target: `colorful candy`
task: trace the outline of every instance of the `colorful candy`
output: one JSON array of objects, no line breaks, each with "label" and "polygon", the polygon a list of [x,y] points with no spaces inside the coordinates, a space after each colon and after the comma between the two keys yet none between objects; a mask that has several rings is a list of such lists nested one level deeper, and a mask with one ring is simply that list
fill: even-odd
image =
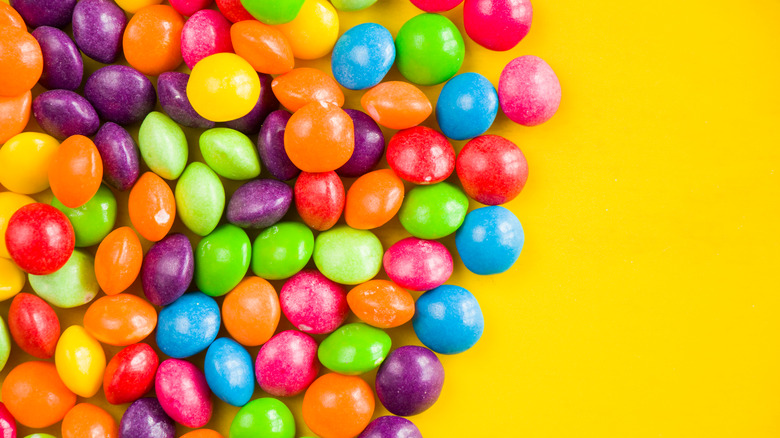
[{"label": "colorful candy", "polygon": [[397,66],[402,75],[412,82],[422,85],[435,85],[446,81],[455,75],[462,65],[465,54],[465,45],[459,30],[448,18],[442,15],[426,13],[413,17],[404,24],[398,32],[395,42],[397,54]]},{"label": "colorful candy", "polygon": [[[21,30],[26,30],[26,25],[24,21],[17,11],[12,7],[8,3],[0,2],[0,26],[5,26],[14,27]],[[4,435],[3,438],[7,438]]]},{"label": "colorful candy", "polygon": [[436,107],[436,115],[438,123],[442,131],[446,136],[455,140],[464,140],[481,135],[490,128],[494,121],[498,110],[498,95],[492,84],[483,76],[478,73],[469,72],[458,75],[449,80],[440,92]]},{"label": "colorful candy", "polygon": [[8,329],[2,317],[0,317],[0,372],[4,368],[7,362],[10,355],[11,349],[11,342]]},{"label": "colorful candy", "polygon": [[433,184],[443,181],[448,178],[455,168],[455,152],[452,146],[443,135],[430,128],[422,126],[417,126],[397,132],[391,139],[387,148],[387,159],[388,163],[395,173],[405,180],[418,184]]},{"label": "colorful candy", "polygon": [[119,434],[118,425],[112,416],[102,408],[89,403],[80,403],[73,407],[65,416],[62,421],[62,438],[95,438],[99,437],[112,438],[117,438]]},{"label": "colorful candy", "polygon": [[155,379],[155,393],[163,410],[175,421],[187,427],[194,428],[201,427],[208,423],[212,416],[213,406],[210,398],[211,394],[203,372],[194,365],[186,361],[177,359],[168,359],[160,363]]},{"label": "colorful candy", "polygon": [[202,58],[218,53],[233,52],[230,34],[231,23],[217,11],[205,9],[196,12],[186,21],[182,29],[181,40],[181,50],[184,62],[191,70]]},{"label": "colorful candy", "polygon": [[123,10],[110,0],[82,0],[77,3],[73,11],[72,26],[74,40],[80,50],[89,57],[101,63],[108,64],[115,62],[122,51],[121,47],[123,34],[128,21]]},{"label": "colorful candy", "polygon": [[297,168],[307,172],[325,172],[337,169],[348,161],[354,150],[354,126],[350,117],[340,108],[332,103],[324,102],[313,102],[306,105],[293,114],[287,124],[284,134],[284,148],[288,157]]},{"label": "colorful candy", "polygon": [[339,328],[322,341],[318,349],[318,358],[325,367],[344,375],[358,375],[371,371],[380,365],[386,358],[391,348],[391,339],[383,330],[361,323],[351,323]]},{"label": "colorful candy", "polygon": [[53,195],[65,206],[71,208],[77,208],[86,204],[100,190],[103,173],[102,161],[95,145],[89,138],[79,135],[74,135],[63,141],[53,157],[49,171],[49,182]]},{"label": "colorful candy", "polygon": [[240,409],[232,421],[230,428],[230,438],[253,438],[257,437],[272,438],[295,438],[295,423],[293,415],[287,406],[280,401],[272,398],[260,398],[250,402]]},{"label": "colorful candy", "polygon": [[464,1],[462,0],[411,0],[411,3],[420,9],[427,12],[441,12],[448,11],[454,8]]},{"label": "colorful candy", "polygon": [[225,193],[224,188],[218,176],[207,165],[200,162],[192,162],[186,168],[179,179],[175,189],[175,196],[178,215],[184,225],[196,234],[204,237],[215,229],[221,219],[225,205]]},{"label": "colorful candy", "polygon": [[335,80],[320,70],[313,68],[297,68],[275,78],[272,83],[272,89],[279,102],[290,111],[294,113],[308,104],[314,102],[326,102],[341,107],[344,103],[345,97]]},{"label": "colorful candy", "polygon": [[144,259],[141,273],[143,290],[146,297],[153,305],[164,306],[174,302],[186,292],[192,280],[194,273],[194,257],[192,248],[188,238],[184,235],[176,233],[167,236],[153,245],[148,251]]},{"label": "colorful candy", "polygon": [[512,212],[502,206],[490,206],[477,209],[469,213],[456,235],[456,244],[460,255],[466,267],[471,271],[480,275],[487,275],[505,272],[515,263],[521,252],[524,242],[524,232],[520,222]]},{"label": "colorful candy", "polygon": [[274,335],[280,319],[280,308],[278,296],[273,286],[264,279],[257,277],[248,277],[243,280],[231,291],[226,295],[222,304],[222,319],[228,332],[233,339],[246,346],[253,347],[265,343]]},{"label": "colorful candy", "polygon": [[178,124],[189,127],[210,129],[214,127],[215,123],[200,116],[193,108],[187,96],[186,90],[190,75],[185,73],[173,72],[166,72],[159,75],[157,83],[157,91],[160,104],[167,115]]},{"label": "colorful candy", "polygon": [[251,357],[245,348],[230,338],[219,338],[210,345],[205,356],[204,367],[205,377],[209,387],[214,394],[225,402],[234,406],[242,406],[249,402],[254,392],[254,370]]},{"label": "colorful candy", "polygon": [[214,0],[220,12],[229,20],[234,23],[246,20],[254,20],[254,17],[245,9],[240,0]]},{"label": "colorful candy", "polygon": [[420,431],[412,422],[405,418],[392,416],[384,416],[376,419],[370,423],[358,437],[359,438],[422,438]]},{"label": "colorful candy", "polygon": [[484,321],[481,309],[475,297],[466,289],[451,285],[444,285],[424,293],[416,302],[416,312],[412,321],[415,332],[420,341],[427,347],[440,354],[458,354],[471,348],[480,338],[484,329]]},{"label": "colorful candy", "polygon": [[381,242],[373,233],[367,230],[358,230],[345,226],[339,226],[319,234],[316,239],[314,251],[314,260],[317,267],[328,279],[344,284],[358,284],[369,280],[377,274],[381,267],[381,259],[383,251]]},{"label": "colorful candy", "polygon": [[465,31],[471,39],[490,50],[505,51],[514,47],[528,34],[532,21],[533,10],[530,0],[468,0],[464,2],[463,14]]},{"label": "colorful candy", "polygon": [[378,0],[334,0],[332,2],[335,8],[342,11],[355,11],[364,9],[369,7],[374,4]]},{"label": "colorful candy", "polygon": [[130,14],[135,14],[141,9],[148,6],[152,5],[156,5],[162,2],[162,0],[119,0],[115,2],[125,11]]},{"label": "colorful candy", "polygon": [[367,91],[361,99],[361,105],[364,109],[378,124],[391,129],[404,129],[413,127],[423,122],[432,113],[432,106],[426,95],[418,88],[411,84],[399,81],[390,81],[379,84]]},{"label": "colorful candy", "polygon": [[20,292],[26,282],[26,273],[16,266],[10,259],[0,258],[0,302],[14,296]]},{"label": "colorful candy", "polygon": [[391,281],[377,279],[368,281],[352,288],[347,295],[347,301],[352,312],[363,321],[370,325],[380,328],[393,328],[402,325],[411,320],[414,314],[414,299],[411,294]]},{"label": "colorful candy", "polygon": [[84,204],[76,208],[65,207],[56,197],[52,199],[52,205],[65,214],[73,227],[75,235],[75,247],[86,247],[98,244],[110,233],[115,224],[117,212],[117,204],[114,195],[105,185],[101,185],[97,192]]},{"label": "colorful candy", "polygon": [[25,426],[35,428],[44,428],[59,422],[76,403],[76,395],[67,388],[63,383],[54,364],[40,361],[32,361],[19,364],[8,373],[2,384],[1,396],[4,404],[15,420]]},{"label": "colorful candy", "polygon": [[182,296],[172,303],[166,306],[160,311],[158,319],[158,329],[156,333],[156,338],[158,346],[163,353],[173,358],[186,358],[206,349],[216,338],[221,323],[219,307],[214,299],[200,292],[192,292]]},{"label": "colorful candy", "polygon": [[343,287],[327,278],[319,272],[314,270],[304,270],[295,275],[284,284],[280,292],[280,302],[282,310],[287,318],[295,327],[304,332],[314,334],[323,334],[332,332],[347,320],[349,309]]},{"label": "colorful candy", "polygon": [[[152,4],[137,10],[127,24],[123,36],[122,46],[126,60],[131,66],[145,75],[156,76],[167,71],[175,70],[182,62],[181,47],[181,34],[184,24],[184,20],[172,7],[165,5]],[[154,0],[154,4],[160,2]]]},{"label": "colorful candy", "polygon": [[525,126],[533,126],[541,124],[548,120],[557,112],[561,98],[561,88],[559,80],[553,70],[545,61],[538,57],[529,55],[516,58],[506,65],[501,74],[498,90],[499,101],[503,112],[513,121]]},{"label": "colorful candy", "polygon": [[231,224],[225,224],[217,227],[214,231],[203,238],[198,244],[194,254],[195,262],[194,281],[200,291],[211,296],[222,296],[238,285],[243,278],[249,267],[251,252],[251,243],[246,233],[240,228]]},{"label": "colorful candy", "polygon": [[64,330],[57,344],[54,357],[57,371],[64,384],[74,393],[82,397],[89,398],[96,394],[101,386],[106,364],[105,354],[100,343],[81,326],[73,325]]},{"label": "colorful candy", "polygon": [[3,28],[3,37],[0,43],[0,81],[3,85],[0,96],[11,97],[20,95],[31,89],[38,81],[43,71],[43,58],[40,45],[33,36],[24,29],[19,29],[9,26]]},{"label": "colorful candy", "polygon": [[257,74],[249,63],[239,56],[231,53],[217,53],[202,59],[193,67],[187,87],[187,95],[195,111],[205,119],[217,122],[231,121],[244,116],[250,112],[257,103],[260,93],[260,84]]},{"label": "colorful candy", "polygon": [[418,346],[403,346],[392,352],[382,364],[377,372],[376,383],[377,395],[380,401],[391,413],[401,416],[410,416],[420,414],[432,406],[438,399],[443,386],[445,374],[443,366],[435,354],[429,349]]},{"label": "colorful candy", "polygon": [[59,142],[54,138],[46,134],[31,132],[26,132],[14,136],[6,142],[0,150],[0,184],[14,192],[22,194],[34,194],[49,188],[48,175],[50,164],[59,146]]},{"label": "colorful candy", "polygon": [[253,17],[262,22],[268,24],[280,24],[292,21],[299,13],[305,0],[241,0],[241,4]]},{"label": "colorful candy", "polygon": [[413,237],[408,237],[393,244],[385,253],[383,259],[383,266],[389,278],[403,288],[419,291],[431,290],[445,283],[450,277],[453,271],[453,260],[447,248],[442,244],[433,240],[424,240]]},{"label": "colorful candy", "polygon": [[225,122],[225,127],[239,131],[247,135],[256,135],[260,131],[261,127],[268,115],[279,108],[279,103],[273,93],[271,86],[273,79],[269,74],[261,73],[257,75],[260,82],[260,95],[254,107],[244,116],[237,119]]},{"label": "colorful candy", "polygon": [[0,97],[0,144],[2,144],[23,131],[29,121],[31,111],[32,95],[30,90],[17,96],[9,97]]},{"label": "colorful candy", "polygon": [[87,99],[70,90],[51,90],[40,94],[32,102],[32,112],[37,122],[43,130],[58,139],[63,140],[74,135],[90,136],[96,133],[99,127],[99,116]]},{"label": "colorful candy", "polygon": [[174,9],[182,15],[187,17],[191,17],[199,11],[209,7],[213,0],[173,0],[169,2]]},{"label": "colorful candy", "polygon": [[200,135],[199,146],[205,162],[219,175],[229,179],[238,180],[243,180],[255,178],[260,174],[261,168],[256,148],[250,139],[241,132],[227,128],[212,128]]},{"label": "colorful candy", "polygon": [[151,397],[139,399],[132,403],[123,414],[120,423],[120,438],[133,438],[142,436],[152,438],[174,438],[176,431],[175,425],[173,421],[166,413],[161,406],[157,398]]},{"label": "colorful candy", "polygon": [[155,173],[145,172],[138,180],[130,192],[128,200],[128,215],[133,226],[140,235],[149,241],[156,242],[164,238],[171,229],[176,213],[176,206],[173,193],[167,183]]},{"label": "colorful candy", "polygon": [[251,181],[239,187],[233,194],[228,204],[227,211],[227,218],[230,223],[245,228],[253,228],[260,229],[269,227],[281,220],[287,212],[292,201],[293,193],[289,186],[281,182],[270,179],[261,179],[259,180]]},{"label": "colorful candy", "polygon": [[16,422],[12,415],[1,401],[0,403],[0,437],[5,438],[16,438],[17,434],[17,429]]},{"label": "colorful candy", "polygon": [[208,429],[198,429],[187,433],[181,436],[181,438],[224,438],[222,435],[215,431]]},{"label": "colorful candy", "polygon": [[38,358],[49,359],[54,355],[56,345],[60,335],[60,324],[57,316],[53,309],[47,303],[37,296],[26,293],[22,293],[15,296],[9,308],[8,323],[10,333],[15,343],[25,352]]},{"label": "colorful candy", "polygon": [[179,178],[185,168],[188,158],[188,149],[187,140],[182,129],[171,118],[157,111],[152,111],[146,116],[141,125],[138,134],[140,153],[150,170],[165,179],[172,180]]},{"label": "colorful candy", "polygon": [[525,157],[518,147],[510,141],[502,137],[493,135],[484,135],[476,138],[468,142],[463,148],[458,156],[456,163],[456,170],[464,190],[468,196],[483,204],[490,205],[502,204],[510,201],[516,197],[524,187],[528,177],[528,165]]},{"label": "colorful candy", "polygon": [[122,125],[128,125],[140,122],[154,109],[156,102],[156,95],[155,90],[150,80],[140,72],[131,67],[120,65],[111,65],[99,69],[90,76],[85,85],[84,94],[93,106],[102,119]]},{"label": "colorful candy", "polygon": [[47,204],[33,203],[21,207],[9,218],[5,233],[5,242],[9,255],[20,268],[29,273],[37,275],[44,275],[52,273],[63,267],[71,256],[75,245],[74,231],[67,218],[62,212]]},{"label": "colorful candy", "polygon": [[[297,15],[290,21],[276,26],[290,43],[295,58],[306,60],[321,58],[330,52],[334,46],[338,37],[339,27],[339,17],[334,7],[327,0],[304,0]],[[279,10],[279,1],[259,0],[268,4],[272,8]],[[282,3],[291,2],[299,3],[300,0],[286,0]]]},{"label": "colorful candy", "polygon": [[43,70],[39,81],[46,89],[60,89],[75,90],[80,86],[83,74],[83,63],[78,49],[75,44],[66,33],[59,29],[47,26],[42,26],[33,31],[32,35],[39,43],[43,59]]},{"label": "colorful candy", "polygon": [[269,74],[281,74],[289,72],[294,66],[294,58],[292,48],[284,35],[276,28],[254,20],[237,21],[230,29],[231,40],[236,54],[247,60],[257,72]]},{"label": "colorful candy", "polygon": [[157,323],[157,313],[154,307],[147,301],[135,295],[127,294],[121,294],[101,297],[90,305],[85,312],[83,320],[84,327],[88,333],[104,344],[119,346],[127,346],[144,340],[154,329]]},{"label": "colorful candy", "polygon": [[335,171],[341,176],[348,177],[358,177],[374,169],[383,156],[385,143],[383,134],[381,129],[371,117],[361,111],[352,109],[345,109],[345,112],[349,115],[353,122],[354,128],[355,146],[351,157],[346,163]]},{"label": "colorful candy", "polygon": [[130,190],[138,179],[140,174],[139,152],[134,140],[124,128],[112,122],[106,122],[98,131],[93,140],[101,158],[104,172],[103,177],[106,183],[121,191]]},{"label": "colorful candy", "polygon": [[370,88],[380,83],[395,62],[396,52],[392,36],[386,28],[376,23],[364,23],[350,29],[341,36],[334,47],[331,59],[332,72],[336,80],[343,86],[349,89],[356,90]]},{"label": "colorful candy", "polygon": [[107,364],[103,380],[103,388],[107,402],[113,404],[130,403],[136,401],[146,393],[152,390],[159,361],[156,352],[148,344],[141,343],[128,346],[118,352]]},{"label": "colorful candy", "polygon": [[61,268],[50,274],[40,275],[29,274],[28,279],[34,291],[42,298],[54,306],[62,308],[71,308],[83,305],[91,301],[99,293],[99,288],[94,271],[94,259],[89,254],[76,250],[71,255],[67,262]]},{"label": "colorful candy", "polygon": [[262,126],[258,137],[257,146],[262,163],[264,163],[269,172],[276,178],[283,181],[291,179],[298,175],[301,171],[290,160],[285,149],[285,143],[284,139],[287,124],[292,115],[288,112],[284,110],[277,110],[268,115]]},{"label": "colorful candy", "polygon": [[348,438],[355,437],[368,425],[374,412],[375,404],[373,393],[370,386],[358,376],[344,376],[333,372],[320,377],[308,388],[304,396],[302,408],[303,418],[306,424],[314,433],[323,438]]},{"label": "colorful candy", "polygon": [[13,214],[22,207],[36,202],[34,199],[24,195],[11,192],[0,192],[0,258],[10,258],[5,241],[5,236],[8,222]]},{"label": "colorful candy", "polygon": [[454,233],[462,224],[468,208],[468,200],[466,196],[459,188],[446,182],[416,187],[409,192],[399,212],[399,218],[402,225],[413,236],[425,239],[438,239]]},{"label": "colorful candy", "polygon": [[316,379],[320,366],[317,357],[317,343],[311,336],[294,330],[287,330],[279,333],[274,336],[260,348],[255,364],[255,374],[260,387],[269,394],[282,397],[293,396],[305,390]]},{"label": "colorful candy", "polygon": [[324,231],[333,227],[340,217],[345,205],[345,193],[342,181],[334,171],[314,173],[302,172],[294,184],[296,208],[303,221],[310,227],[319,231]]},{"label": "colorful candy", "polygon": [[116,229],[103,239],[98,247],[95,257],[95,275],[100,288],[108,295],[118,294],[130,287],[139,275],[142,266],[143,256],[143,248],[135,232],[129,227],[121,227]]},{"label": "colorful candy", "polygon": [[351,227],[357,229],[371,229],[380,227],[391,220],[396,214],[402,205],[404,194],[404,186],[402,181],[392,169],[382,169],[367,173],[356,180],[352,185],[347,193],[344,214],[347,224]]},{"label": "colorful candy", "polygon": [[266,279],[275,280],[287,278],[299,272],[308,262],[311,258],[314,246],[314,236],[310,229],[304,225],[296,222],[280,222],[262,231],[253,243],[252,254],[252,270],[256,275]]}]

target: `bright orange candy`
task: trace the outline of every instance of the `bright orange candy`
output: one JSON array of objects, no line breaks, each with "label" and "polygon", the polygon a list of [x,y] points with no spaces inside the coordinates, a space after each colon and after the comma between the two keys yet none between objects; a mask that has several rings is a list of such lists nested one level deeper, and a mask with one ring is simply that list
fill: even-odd
[{"label": "bright orange candy", "polygon": [[157,323],[157,313],[154,307],[147,301],[135,295],[129,294],[121,294],[101,297],[90,305],[84,314],[83,323],[85,330],[96,339],[106,344],[117,346],[125,346],[140,342],[152,333]]},{"label": "bright orange candy", "polygon": [[364,174],[353,183],[346,196],[345,217],[347,224],[351,227],[357,229],[371,229],[380,227],[392,219],[400,209],[404,196],[404,188],[403,181],[390,169],[381,169]]},{"label": "bright orange candy", "polygon": [[368,281],[353,288],[347,295],[347,300],[350,308],[355,315],[363,321],[372,326],[385,329],[397,327],[411,320],[415,312],[415,301],[410,293],[393,282],[386,280],[377,279]]},{"label": "bright orange candy", "polygon": [[398,81],[388,81],[375,86],[365,93],[361,99],[361,105],[370,116],[379,124],[391,129],[406,129],[422,123],[432,112],[432,105],[428,98],[420,89],[409,83]]},{"label": "bright orange candy", "polygon": [[282,105],[292,112],[296,112],[306,104],[319,101],[328,102],[340,107],[344,105],[345,97],[337,82],[330,76],[318,69],[312,68],[298,68],[275,78],[272,83],[272,91]]},{"label": "bright orange candy", "polygon": [[175,219],[176,207],[174,195],[168,184],[160,177],[152,172],[145,172],[138,180],[131,190],[128,199],[128,213],[132,224],[136,231],[147,240],[155,242],[160,240],[167,235],[171,228]]},{"label": "bright orange candy", "polygon": [[302,406],[302,412],[305,423],[314,433],[322,438],[353,438],[362,432],[371,420],[375,406],[374,395],[369,385],[362,378],[355,376],[346,376],[334,373],[329,373],[320,377],[312,383],[305,393]]},{"label": "bright orange candy", "polygon": [[262,344],[272,337],[278,325],[280,318],[280,306],[277,292],[269,282],[259,277],[247,277],[225,296],[222,307],[222,319],[228,332],[236,341],[245,346],[257,346]]},{"label": "bright orange candy", "polygon": [[66,206],[70,208],[77,208],[89,201],[99,189],[103,175],[103,165],[98,150],[92,140],[82,135],[74,135],[62,142],[56,152],[49,167],[48,178],[51,189],[55,197]]},{"label": "bright orange candy", "polygon": [[230,31],[231,39],[235,53],[245,59],[257,72],[271,74],[282,74],[294,69],[294,58],[291,45],[280,31],[273,27],[255,20],[245,20],[233,24]]},{"label": "bright orange candy", "polygon": [[110,414],[103,409],[90,403],[80,403],[73,407],[65,416],[62,422],[62,438],[119,438],[119,430],[117,422]]},{"label": "bright orange candy", "polygon": [[15,27],[21,30],[26,31],[26,25],[23,19],[19,13],[12,7],[7,3],[0,1],[0,28],[6,26]]},{"label": "bright orange candy", "polygon": [[143,249],[139,239],[134,231],[129,227],[121,227],[114,230],[103,239],[99,246],[95,255],[95,270],[96,278],[101,289],[108,295],[119,294],[128,288],[136,279],[140,272],[143,259]]},{"label": "bright orange candy", "polygon": [[225,438],[221,434],[215,431],[208,429],[198,429],[185,434],[180,437],[183,438]]},{"label": "bright orange candy", "polygon": [[123,37],[123,50],[128,63],[143,74],[156,76],[164,72],[175,70],[183,61],[181,50],[181,34],[184,23],[184,18],[171,7],[166,5],[151,5],[141,9],[131,18],[126,27]]},{"label": "bright orange candy", "polygon": [[59,422],[76,403],[76,395],[67,388],[62,381],[53,363],[38,361],[23,362],[9,372],[2,384],[1,397],[4,404],[18,422],[28,427],[35,428],[44,428]]},{"label": "bright orange candy", "polygon": [[43,59],[40,47],[36,39],[28,32],[12,26],[0,27],[1,36],[0,41],[0,87],[0,96],[11,97],[16,97],[32,89],[41,76],[43,68]]},{"label": "bright orange candy", "polygon": [[32,100],[31,93],[29,90],[16,97],[0,97],[0,146],[14,136],[22,132],[26,126],[29,120],[31,109],[31,104]]},{"label": "bright orange candy", "polygon": [[284,134],[284,145],[287,155],[296,167],[306,172],[326,172],[337,169],[348,161],[354,150],[354,126],[352,120],[347,113],[334,104],[325,102],[314,102],[306,105],[292,115],[287,124]]}]

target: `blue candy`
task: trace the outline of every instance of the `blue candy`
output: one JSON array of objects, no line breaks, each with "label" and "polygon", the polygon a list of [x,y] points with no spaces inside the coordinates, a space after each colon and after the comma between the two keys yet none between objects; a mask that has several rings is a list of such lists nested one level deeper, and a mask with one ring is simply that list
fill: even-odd
[{"label": "blue candy", "polygon": [[204,365],[205,376],[208,384],[214,394],[227,403],[236,406],[242,406],[249,402],[253,394],[255,378],[252,360],[250,355],[244,347],[229,338],[219,338],[211,344],[206,353]]},{"label": "blue candy", "polygon": [[417,301],[415,314],[412,321],[415,332],[418,338],[426,347],[440,354],[456,354],[468,350],[480,339],[484,328],[484,321],[481,309],[475,297],[467,290],[461,287],[450,285],[443,285],[424,293]]},{"label": "blue candy", "polygon": [[387,29],[377,23],[364,23],[350,29],[339,38],[333,49],[331,62],[333,75],[340,84],[349,89],[356,90],[370,88],[380,83],[392,66],[395,60],[396,52],[393,37]]},{"label": "blue candy", "polygon": [[186,293],[170,304],[163,307],[159,313],[156,339],[158,346],[163,353],[174,358],[185,358],[205,350],[215,339],[219,330],[221,321],[219,307],[214,299],[200,292]]},{"label": "blue candy", "polygon": [[464,73],[451,78],[441,90],[436,107],[436,116],[442,132],[448,137],[454,140],[464,140],[476,137],[484,133],[490,128],[496,117],[499,105],[498,96],[495,88],[483,75],[476,73]]},{"label": "blue candy", "polygon": [[509,210],[500,206],[489,206],[476,209],[467,214],[463,223],[456,233],[456,245],[461,258],[467,268],[474,273],[481,275],[487,275],[505,272],[517,261],[524,244],[524,232],[521,224],[517,217]]}]

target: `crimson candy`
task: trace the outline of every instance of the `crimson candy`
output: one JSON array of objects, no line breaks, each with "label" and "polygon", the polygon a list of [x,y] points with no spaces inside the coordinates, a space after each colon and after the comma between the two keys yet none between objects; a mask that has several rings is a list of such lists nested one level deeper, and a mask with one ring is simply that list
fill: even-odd
[{"label": "crimson candy", "polygon": [[261,179],[245,183],[236,190],[229,201],[227,209],[227,218],[230,223],[245,228],[267,228],[281,220],[287,212],[292,202],[293,190],[287,185],[279,181],[268,179]]},{"label": "crimson candy", "polygon": [[108,64],[115,62],[119,56],[121,49],[122,37],[128,21],[124,11],[111,0],[82,0],[77,3],[73,12],[72,22],[73,36],[78,48],[87,56],[101,63]]},{"label": "crimson candy", "polygon": [[194,274],[194,257],[192,247],[187,237],[183,234],[175,233],[167,236],[151,247],[144,258],[141,274],[144,294],[151,303],[160,306],[169,305],[185,293],[191,282]]},{"label": "crimson candy", "polygon": [[292,115],[285,110],[277,110],[268,115],[261,127],[257,143],[258,152],[261,160],[271,174],[271,175],[280,180],[285,181],[294,178],[301,172],[292,162],[288,156],[284,146],[284,136],[287,123]]},{"label": "crimson candy", "polygon": [[491,50],[500,51],[506,51],[516,46],[529,32],[532,20],[532,6],[530,0],[466,0],[463,7],[464,27],[469,37],[477,43]]},{"label": "crimson candy", "polygon": [[34,99],[32,106],[33,115],[43,130],[59,140],[75,135],[92,136],[98,129],[100,124],[98,114],[88,100],[73,91],[67,90],[51,90],[43,93]]},{"label": "crimson candy", "polygon": [[51,205],[39,203],[24,205],[11,216],[6,229],[5,240],[9,254],[15,263],[24,271],[34,275],[45,275],[55,272],[67,262],[75,247],[75,234],[73,228],[65,215],[60,211]]},{"label": "crimson candy", "polygon": [[124,413],[121,420],[119,438],[135,438],[139,437],[154,438],[174,438],[176,435],[176,428],[174,422],[165,412],[157,399],[153,397],[139,399],[130,405]]},{"label": "crimson candy", "polygon": [[402,417],[392,416],[384,416],[376,419],[370,423],[357,438],[422,438],[420,431],[411,421]]},{"label": "crimson candy", "polygon": [[78,49],[75,44],[66,33],[59,29],[47,26],[41,26],[32,32],[32,36],[38,41],[44,61],[42,74],[38,82],[48,89],[60,89],[75,90],[80,86],[83,75],[83,63]]},{"label": "crimson candy", "polygon": [[313,334],[323,334],[332,332],[345,322],[349,312],[346,296],[346,292],[342,286],[328,279],[317,270],[303,270],[292,277],[284,284],[280,292],[280,304],[283,312],[289,321],[301,331]]},{"label": "crimson candy", "polygon": [[302,172],[296,181],[294,187],[295,193],[294,197],[296,208],[303,221],[310,227],[319,231],[324,231],[330,229],[337,223],[345,207],[345,191],[342,181],[334,171],[315,173]]},{"label": "crimson candy", "polygon": [[16,438],[17,432],[16,422],[12,414],[8,410],[2,402],[0,402],[0,438]]},{"label": "crimson candy", "polygon": [[42,26],[50,26],[60,28],[67,26],[71,21],[74,8],[76,4],[76,0],[11,0],[10,4],[22,17],[28,26],[35,28]]},{"label": "crimson candy", "polygon": [[441,12],[448,11],[454,8],[464,1],[462,0],[411,0],[411,3],[420,9],[427,12]]},{"label": "crimson candy", "polygon": [[144,343],[137,343],[126,347],[119,351],[109,362],[106,367],[103,382],[103,387],[107,402],[114,404],[120,404],[134,402],[152,389],[154,385],[154,378],[158,367],[159,359],[153,348]]},{"label": "crimson candy", "polygon": [[160,103],[163,109],[169,117],[179,124],[188,127],[209,129],[215,127],[215,122],[205,119],[196,112],[189,101],[186,91],[189,75],[185,73],[175,72],[166,72],[159,75],[157,85],[157,91]]},{"label": "crimson candy", "polygon": [[237,130],[247,135],[254,135],[258,133],[269,114],[278,109],[280,104],[273,92],[271,86],[273,78],[269,74],[259,73],[258,75],[260,82],[260,93],[257,104],[248,114],[238,119],[226,122],[225,126],[231,129]]},{"label": "crimson candy", "polygon": [[296,395],[306,389],[314,380],[317,376],[320,366],[317,356],[317,343],[310,335],[294,330],[287,330],[277,334],[265,343],[259,350],[255,364],[255,372],[258,383],[261,389],[274,396],[284,397]]},{"label": "crimson candy", "polygon": [[456,159],[456,171],[464,190],[469,197],[485,205],[499,205],[510,201],[518,195],[525,185],[528,177],[528,165],[525,157],[519,148],[512,142],[502,137],[494,135],[484,135],[467,142]]},{"label": "crimson candy", "polygon": [[99,69],[90,76],[85,85],[84,94],[102,119],[122,125],[127,125],[140,122],[153,110],[156,102],[156,96],[154,88],[150,80],[143,74],[131,67],[122,65],[111,65]]},{"label": "crimson candy", "polygon": [[29,354],[42,359],[50,359],[54,354],[56,345],[60,335],[60,326],[58,318],[51,306],[38,296],[26,293],[20,293],[14,297],[9,309],[8,322],[9,330],[16,344],[24,351]]},{"label": "crimson candy", "polygon": [[433,289],[445,283],[450,277],[453,271],[453,260],[447,248],[442,244],[434,240],[425,240],[414,237],[408,237],[393,244],[385,253],[383,259],[383,266],[389,278],[403,288],[419,291],[425,291]]},{"label": "crimson candy", "polygon": [[100,129],[94,137],[94,142],[100,155],[103,165],[103,178],[108,184],[121,191],[129,190],[139,178],[140,169],[138,148],[130,134],[122,127],[112,122],[107,122]]},{"label": "crimson candy", "polygon": [[345,109],[344,111],[349,115],[353,122],[355,143],[353,153],[348,161],[335,171],[341,176],[348,177],[358,177],[374,169],[381,159],[384,153],[385,139],[380,127],[370,116],[361,111],[353,109]]},{"label": "crimson candy", "polygon": [[181,35],[181,50],[184,61],[191,70],[197,62],[206,57],[217,53],[234,52],[230,35],[230,22],[217,11],[205,9],[195,12],[185,23]]},{"label": "crimson candy", "polygon": [[453,147],[443,135],[430,128],[422,126],[418,126],[397,132],[388,143],[387,154],[387,161],[391,168],[403,179],[418,184],[433,184],[443,181],[449,177],[455,166],[455,152]]},{"label": "crimson candy", "polygon": [[444,381],[444,368],[436,355],[430,350],[424,347],[416,346],[403,346],[390,353],[377,371],[376,380],[376,392],[380,401],[391,413],[401,416],[412,416],[423,412],[429,408],[438,400]]},{"label": "crimson candy", "polygon": [[254,20],[254,18],[243,6],[240,0],[215,0],[217,6],[220,12],[229,20],[234,23],[247,20]]},{"label": "crimson candy", "polygon": [[190,17],[197,12],[204,9],[208,8],[211,4],[213,0],[170,0],[169,2],[173,8],[183,16]]}]

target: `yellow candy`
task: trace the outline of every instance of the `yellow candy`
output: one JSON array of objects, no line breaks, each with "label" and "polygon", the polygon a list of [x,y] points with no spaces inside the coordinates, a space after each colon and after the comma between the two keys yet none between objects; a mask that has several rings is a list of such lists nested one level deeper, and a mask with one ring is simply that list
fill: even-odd
[{"label": "yellow candy", "polygon": [[0,301],[3,301],[13,297],[21,291],[26,281],[26,274],[9,259],[0,258]]},{"label": "yellow candy", "polygon": [[232,53],[219,53],[207,57],[198,62],[192,70],[187,86],[187,95],[191,104],[197,113],[206,119],[217,122],[231,121],[242,117],[249,113],[258,102],[261,87],[258,75],[249,63],[239,56]]},{"label": "yellow candy", "polygon": [[278,30],[282,32],[291,45],[295,58],[307,60],[316,59],[327,55],[333,48],[338,38],[339,26],[338,14],[330,2],[323,0],[305,0],[296,18],[291,22],[275,26]]},{"label": "yellow candy", "polygon": [[116,4],[120,7],[125,11],[132,14],[136,13],[139,10],[147,6],[159,4],[163,1],[161,0],[116,0]]},{"label": "yellow candy", "polygon": [[86,331],[83,327],[74,325],[66,329],[62,334],[57,344],[55,352],[55,366],[62,381],[72,392],[82,397],[89,398],[96,394],[102,385],[103,377],[106,364],[105,354],[99,342]]},{"label": "yellow candy", "polygon": [[9,219],[17,210],[23,206],[36,202],[35,200],[27,196],[11,192],[0,192],[0,258],[10,258],[5,241],[5,235]]},{"label": "yellow candy", "polygon": [[49,188],[48,175],[49,165],[54,154],[59,146],[59,142],[54,138],[46,134],[31,132],[19,134],[8,140],[0,150],[0,183],[11,191],[24,194],[31,194],[40,192]]}]

